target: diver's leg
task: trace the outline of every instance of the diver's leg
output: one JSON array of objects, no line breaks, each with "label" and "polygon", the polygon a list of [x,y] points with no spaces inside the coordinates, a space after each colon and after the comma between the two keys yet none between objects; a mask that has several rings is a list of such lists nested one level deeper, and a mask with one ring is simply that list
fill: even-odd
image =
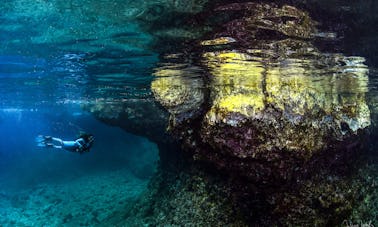
[{"label": "diver's leg", "polygon": [[60,149],[63,147],[61,146],[50,143],[46,143],[45,146],[47,147]]},{"label": "diver's leg", "polygon": [[60,146],[60,149],[63,145],[63,140],[62,140],[59,138],[51,137],[52,141],[55,142],[56,146]]},{"label": "diver's leg", "polygon": [[50,140],[49,142],[49,138],[48,136],[38,135],[35,140],[35,141],[37,144],[37,146],[42,147],[48,147],[47,143],[48,144],[50,141],[51,143],[51,138],[50,136]]},{"label": "diver's leg", "polygon": [[62,148],[63,146],[63,141],[61,139],[50,136],[41,136],[41,135],[36,138],[37,146],[43,147],[54,148]]}]

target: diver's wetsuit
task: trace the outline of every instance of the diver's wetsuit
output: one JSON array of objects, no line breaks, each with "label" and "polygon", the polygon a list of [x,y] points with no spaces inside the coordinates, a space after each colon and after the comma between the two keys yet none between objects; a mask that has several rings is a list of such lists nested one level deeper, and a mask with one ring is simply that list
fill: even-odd
[{"label": "diver's wetsuit", "polygon": [[85,143],[84,139],[80,138],[74,141],[64,141],[60,140],[62,145],[61,144],[61,148],[62,148],[69,151],[76,152],[82,152],[84,147]]}]

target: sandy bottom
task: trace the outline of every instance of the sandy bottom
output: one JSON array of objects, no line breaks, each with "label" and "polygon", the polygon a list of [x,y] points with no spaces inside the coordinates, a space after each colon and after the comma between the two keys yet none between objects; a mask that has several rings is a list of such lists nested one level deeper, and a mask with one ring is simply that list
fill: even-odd
[{"label": "sandy bottom", "polygon": [[6,190],[0,185],[0,226],[106,226],[107,220],[116,218],[121,219],[125,212],[136,200],[141,193],[146,189],[148,181],[139,179],[134,176],[127,170],[116,170],[112,171],[83,176],[72,179],[68,182],[53,183],[36,185],[33,188],[16,191]]}]

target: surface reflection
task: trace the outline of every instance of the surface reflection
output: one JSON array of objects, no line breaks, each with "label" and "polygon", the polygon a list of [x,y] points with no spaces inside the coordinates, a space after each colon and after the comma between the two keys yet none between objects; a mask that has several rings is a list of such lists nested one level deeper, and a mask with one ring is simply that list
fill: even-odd
[{"label": "surface reflection", "polygon": [[167,64],[156,69],[155,75],[157,79],[152,82],[151,88],[154,93],[156,100],[160,102],[172,115],[188,114],[193,113],[199,109],[205,98],[203,91],[205,85],[202,76],[202,70],[198,67],[187,64]]},{"label": "surface reflection", "polygon": [[[291,151],[294,156],[308,160],[315,154],[328,149],[334,144],[352,137],[371,125],[370,111],[366,99],[369,83],[368,75],[369,71],[364,58],[357,56],[346,56],[341,53],[322,52],[313,43],[317,37],[333,39],[336,35],[316,29],[317,22],[311,19],[307,13],[294,7],[285,5],[281,7],[273,4],[244,3],[221,6],[214,10],[222,13],[239,12],[236,17],[222,21],[221,28],[209,39],[197,41],[200,60],[195,63],[182,63],[191,61],[183,58],[179,61],[167,57],[161,67],[156,68],[155,78],[151,87],[156,98],[171,114],[170,129],[182,132],[180,121],[189,118],[201,121],[200,136],[203,142],[208,143],[214,148],[229,152],[238,157],[250,157],[259,158],[270,156],[272,152]],[[231,137],[227,131],[238,129]]]}]

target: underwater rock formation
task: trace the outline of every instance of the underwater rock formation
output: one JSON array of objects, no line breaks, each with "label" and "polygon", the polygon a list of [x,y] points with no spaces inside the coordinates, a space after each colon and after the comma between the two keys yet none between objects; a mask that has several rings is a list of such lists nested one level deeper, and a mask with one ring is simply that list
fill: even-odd
[{"label": "underwater rock formation", "polygon": [[220,179],[213,176],[209,177],[209,174],[200,170],[192,167],[190,170],[185,170],[179,173],[159,172],[150,183],[149,188],[142,200],[137,203],[133,209],[128,211],[126,215],[128,218],[117,223],[118,225],[137,226],[241,226],[248,226],[242,218],[242,216],[239,212],[233,205],[230,195]]},{"label": "underwater rock formation", "polygon": [[[274,151],[282,152],[286,151],[297,158],[308,160],[315,153],[327,149],[330,143],[344,140],[370,125],[370,113],[364,97],[367,85],[367,71],[366,66],[362,64],[360,58],[349,58],[341,56],[321,56],[315,53],[304,53],[308,56],[314,54],[318,59],[302,59],[289,56],[282,61],[266,62],[263,66],[264,58],[260,59],[244,53],[230,52],[206,53],[205,57],[211,68],[213,90],[211,94],[212,106],[205,116],[202,130],[204,141],[230,151],[236,156],[241,158],[252,157],[257,159],[267,153]],[[233,128],[243,135],[244,139],[240,138],[236,143],[231,140]],[[355,87],[364,89],[352,94],[348,93]],[[327,70],[318,69],[328,64]]]},{"label": "underwater rock formation", "polygon": [[[307,12],[300,10],[295,7],[287,5],[280,7],[274,4],[263,4],[251,2],[246,3],[237,3],[221,6],[215,9],[215,11],[222,11],[233,12],[231,11],[241,12],[243,16],[242,19],[233,20],[225,24],[228,33],[231,33],[231,36],[240,40],[244,39],[239,35],[244,33],[245,38],[257,38],[261,39],[264,32],[274,37],[283,36],[301,38],[306,39],[311,38],[315,35],[316,27],[315,28],[316,22],[310,18]],[[243,29],[240,29],[242,25]]]},{"label": "underwater rock formation", "polygon": [[314,44],[316,37],[334,39],[333,33],[322,33],[316,29],[317,23],[310,18],[308,14],[292,6],[269,4],[245,3],[217,7],[215,12],[238,11],[238,16],[222,23],[208,39],[196,42],[201,46],[193,49],[200,50],[200,59],[191,64],[184,64],[166,59],[163,67],[158,67],[151,88],[158,102],[171,114],[169,126],[170,133],[181,141],[183,149],[192,155],[193,159],[214,166],[229,177],[235,186],[231,190],[230,194],[250,218],[256,207],[264,207],[268,213],[260,214],[259,221],[248,219],[249,223],[265,225],[277,224],[292,225],[337,225],[350,215],[357,199],[363,196],[359,193],[361,176],[352,179],[344,176],[345,172],[354,172],[348,166],[362,153],[367,130],[371,123],[371,116],[366,97],[368,90],[368,71],[364,58],[320,51]]},{"label": "underwater rock formation", "polygon": [[[244,24],[236,20],[225,25],[225,31],[216,35],[226,35],[225,40],[235,40],[236,44],[241,43],[244,47],[249,44],[254,48],[229,50],[205,51],[202,55],[202,65],[209,70],[206,79],[197,76],[191,77],[185,72],[194,66],[175,65],[170,68],[163,67],[157,69],[156,77],[151,86],[156,98],[171,114],[170,128],[173,133],[184,140],[185,146],[193,151],[196,158],[211,161],[222,167],[242,169],[241,173],[257,182],[266,181],[276,182],[277,178],[290,179],[293,172],[302,168],[309,161],[323,154],[333,156],[335,152],[355,146],[359,132],[370,125],[370,112],[365,100],[368,80],[367,68],[362,57],[347,57],[340,54],[321,53],[312,43],[299,38],[311,38],[315,31],[314,24],[306,13],[293,7],[285,6],[281,8],[274,5],[263,5],[253,3],[240,5],[233,4],[218,8],[217,10],[247,10],[246,16],[241,18]],[[268,29],[283,35],[287,38],[270,41],[263,39],[256,39],[255,35]],[[234,35],[235,30],[247,31],[250,39]],[[200,43],[208,48],[212,42],[219,48],[219,38],[213,41],[209,40]],[[288,17],[295,19],[288,22],[281,22]],[[276,21],[280,22],[273,26],[266,26]],[[234,27],[235,22],[242,27]],[[200,120],[200,124],[192,123]]]},{"label": "underwater rock formation", "polygon": [[166,122],[168,121],[168,117],[167,113],[160,109],[153,100],[149,99],[143,100],[130,100],[126,102],[116,102],[113,100],[97,100],[97,102],[92,103],[88,103],[82,106],[82,108],[94,114],[98,118],[108,124],[117,126],[128,130],[127,131],[137,135],[145,136],[154,142],[160,144],[169,141],[169,139],[165,133],[166,129]]},{"label": "underwater rock formation", "polygon": [[[168,224],[182,225],[186,223],[216,225],[215,217],[224,217],[224,224],[242,226],[339,225],[351,216],[357,220],[360,214],[367,211],[362,208],[356,209],[359,199],[368,197],[363,191],[373,192],[376,187],[374,183],[365,184],[365,175],[355,172],[361,166],[356,160],[363,156],[367,130],[372,122],[366,95],[368,91],[368,68],[363,57],[351,56],[318,48],[315,43],[337,42],[337,34],[319,29],[319,23],[312,19],[309,13],[296,7],[283,4],[265,3],[236,3],[225,5],[216,5],[201,31],[210,30],[203,38],[190,42],[191,46],[184,50],[174,49],[166,55],[155,69],[151,89],[157,103],[135,111],[143,116],[138,119],[138,134],[150,137],[158,144],[164,138],[171,138],[163,133],[167,123],[169,133],[179,141],[186,152],[183,156],[178,157],[170,150],[161,146],[161,154],[164,158],[163,166],[169,163],[186,164],[176,172],[169,174],[160,172],[151,186],[151,190],[143,204],[135,208],[135,216],[142,215],[146,220],[143,224],[160,225]],[[163,37],[196,39],[198,35],[195,31],[190,36],[176,24],[172,29],[151,31]],[[109,121],[133,132],[134,119],[122,114]],[[147,113],[152,110],[163,111],[158,107],[162,107],[171,115],[164,114],[150,122],[146,122]],[[232,199],[208,203],[208,198],[220,196]],[[108,122],[111,114],[101,115],[101,107],[96,115]],[[155,125],[159,121],[159,131],[148,132],[147,128]],[[203,202],[204,210],[196,204],[188,205],[190,201]],[[369,168],[361,167],[361,171],[371,175]],[[215,215],[210,217],[205,209],[211,209]],[[153,210],[143,210],[148,203]],[[189,219],[191,215],[200,222]],[[128,109],[122,106],[120,113]],[[200,168],[201,176],[196,178]],[[222,206],[226,208],[222,216]],[[186,160],[179,162],[175,158]],[[236,212],[237,218],[231,218]]]},{"label": "underwater rock formation", "polygon": [[201,106],[204,101],[205,96],[203,90],[204,83],[201,77],[201,69],[187,64],[172,64],[159,67],[154,74],[158,79],[151,82],[151,88],[154,93],[156,100],[161,104],[176,118],[182,114],[186,114],[190,119]]}]

